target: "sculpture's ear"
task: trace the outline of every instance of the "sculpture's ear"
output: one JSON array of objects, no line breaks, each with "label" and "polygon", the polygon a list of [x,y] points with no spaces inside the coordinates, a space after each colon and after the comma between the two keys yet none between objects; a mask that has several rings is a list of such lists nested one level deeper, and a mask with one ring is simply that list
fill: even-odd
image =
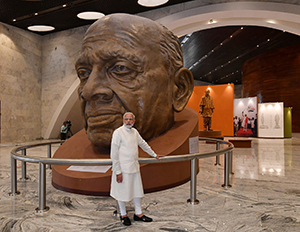
[{"label": "sculpture's ear", "polygon": [[179,112],[183,110],[187,103],[193,91],[194,83],[194,81],[192,73],[186,68],[181,68],[176,72],[175,76],[173,94],[173,107],[174,111]]}]

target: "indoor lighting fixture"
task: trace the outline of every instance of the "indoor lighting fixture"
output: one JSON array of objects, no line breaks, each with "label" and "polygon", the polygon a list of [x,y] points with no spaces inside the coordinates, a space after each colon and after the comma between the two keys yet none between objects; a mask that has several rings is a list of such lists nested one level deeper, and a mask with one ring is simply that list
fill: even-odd
[{"label": "indoor lighting fixture", "polygon": [[104,14],[99,12],[95,12],[89,11],[91,12],[84,12],[77,14],[77,17],[81,19],[88,20],[95,20],[99,19],[104,16]]},{"label": "indoor lighting fixture", "polygon": [[168,2],[170,0],[138,0],[138,4],[146,7],[153,7],[157,6],[162,5]]},{"label": "indoor lighting fixture", "polygon": [[32,31],[43,32],[51,31],[55,29],[53,26],[39,25],[35,25],[33,26],[29,26],[27,29]]}]

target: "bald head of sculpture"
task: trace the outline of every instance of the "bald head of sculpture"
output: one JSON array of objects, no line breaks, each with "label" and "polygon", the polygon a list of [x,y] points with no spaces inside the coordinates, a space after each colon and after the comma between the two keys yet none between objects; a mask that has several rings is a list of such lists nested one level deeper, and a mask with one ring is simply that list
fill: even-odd
[{"label": "bald head of sculpture", "polygon": [[210,91],[211,90],[207,89],[205,91],[205,96],[209,96],[210,95]]},{"label": "bald head of sculpture", "polygon": [[76,70],[80,80],[79,93],[86,125],[86,129],[89,140],[96,146],[109,147],[113,131],[123,124],[122,115],[128,111],[133,112],[136,117],[135,127],[146,140],[156,137],[168,130],[174,124],[174,112],[182,111],[191,95],[193,88],[193,78],[191,72],[183,66],[183,60],[180,41],[167,28],[151,20],[133,15],[121,14],[111,14],[100,19],[90,26],[85,35],[82,47],[82,52],[76,63]]}]

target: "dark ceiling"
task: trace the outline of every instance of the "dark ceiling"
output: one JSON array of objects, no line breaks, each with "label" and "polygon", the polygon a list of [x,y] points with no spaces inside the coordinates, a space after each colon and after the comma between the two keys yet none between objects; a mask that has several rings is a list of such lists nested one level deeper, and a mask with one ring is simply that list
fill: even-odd
[{"label": "dark ceiling", "polygon": [[[100,12],[106,15],[113,13],[125,13],[134,14],[151,10],[184,2],[188,2],[190,0],[170,0],[164,5],[152,8],[142,6],[137,3],[138,0],[0,0],[0,21],[20,28],[27,29],[28,26],[37,25],[50,25],[56,28],[52,33],[55,32],[81,26],[91,24],[91,21],[78,19],[76,14],[87,11],[95,11]],[[48,34],[44,32],[38,34]]]},{"label": "dark ceiling", "polygon": [[269,28],[253,26],[227,26],[194,32],[191,36],[187,35],[180,38],[182,42],[186,36],[190,38],[182,45],[184,57],[185,67],[190,69],[193,73],[194,79],[206,82],[210,84],[228,84],[226,83],[242,84],[242,66],[245,61],[255,56],[271,50],[293,45],[300,44],[300,37],[296,35],[281,31]]},{"label": "dark ceiling", "polygon": [[[185,66],[192,71],[195,80],[200,80],[212,84],[223,84],[227,83],[242,84],[242,75],[241,73],[242,65],[247,59],[270,50],[293,45],[300,44],[300,37],[289,33],[268,28],[252,26],[229,26],[203,30],[181,37]],[[168,4],[153,8],[144,7],[137,4],[137,0],[77,0],[73,1],[63,0],[0,0],[0,21],[7,24],[27,30],[27,26],[38,25],[50,25],[55,27],[55,31],[35,33],[43,35],[90,24],[93,22],[77,18],[77,14],[86,11],[97,11],[105,14],[118,13],[127,13],[134,14],[189,1],[187,0],[169,0]]]}]

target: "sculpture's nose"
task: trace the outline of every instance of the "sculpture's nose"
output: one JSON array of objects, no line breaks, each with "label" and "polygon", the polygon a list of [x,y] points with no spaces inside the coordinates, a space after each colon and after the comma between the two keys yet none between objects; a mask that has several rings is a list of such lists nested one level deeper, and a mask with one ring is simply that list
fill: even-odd
[{"label": "sculpture's nose", "polygon": [[110,87],[109,80],[108,82],[107,77],[95,68],[93,68],[92,72],[91,72],[89,77],[82,88],[80,97],[84,100],[87,101],[95,101],[95,100],[103,102],[110,102],[113,98],[114,93],[113,92]]}]

